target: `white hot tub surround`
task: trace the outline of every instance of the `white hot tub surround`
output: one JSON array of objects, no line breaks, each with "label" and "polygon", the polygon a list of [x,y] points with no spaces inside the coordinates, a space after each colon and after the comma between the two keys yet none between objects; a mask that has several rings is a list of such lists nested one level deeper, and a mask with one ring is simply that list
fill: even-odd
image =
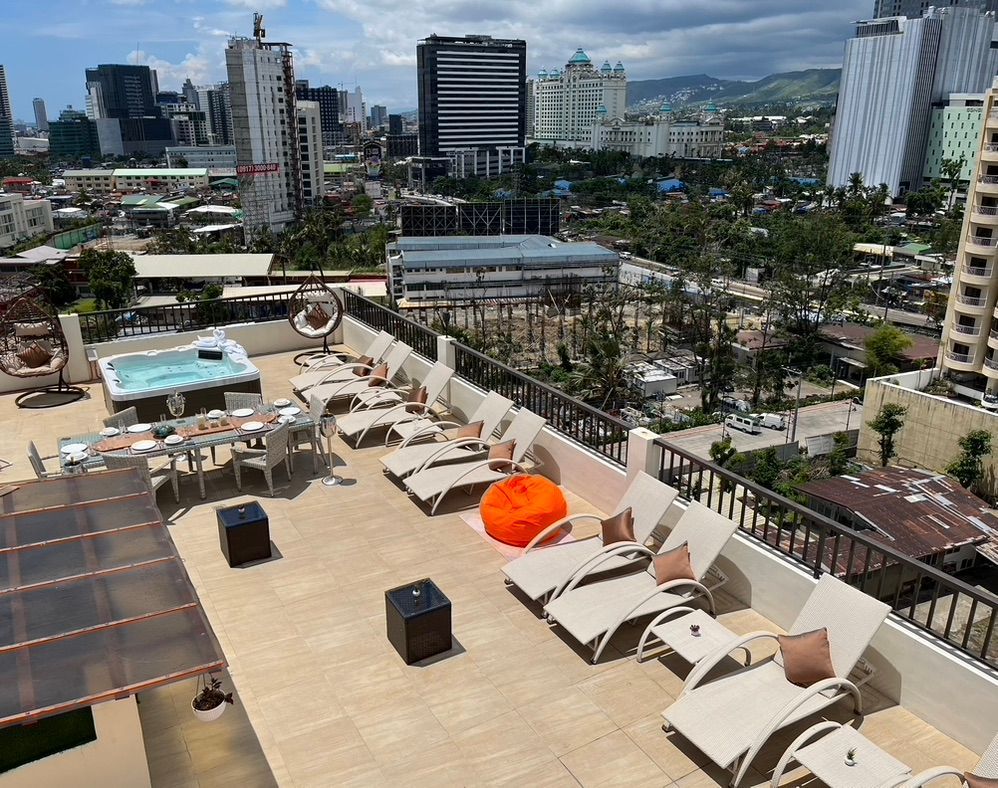
[{"label": "white hot tub surround", "polygon": [[[127,402],[152,396],[166,396],[175,391],[185,392],[228,384],[238,384],[260,379],[260,371],[245,354],[222,351],[222,359],[199,358],[200,351],[216,349],[188,345],[166,350],[156,350],[111,356],[99,360],[103,382],[110,398],[116,402]],[[199,370],[212,370],[210,374],[196,375]],[[210,368],[217,365],[217,374]]]}]

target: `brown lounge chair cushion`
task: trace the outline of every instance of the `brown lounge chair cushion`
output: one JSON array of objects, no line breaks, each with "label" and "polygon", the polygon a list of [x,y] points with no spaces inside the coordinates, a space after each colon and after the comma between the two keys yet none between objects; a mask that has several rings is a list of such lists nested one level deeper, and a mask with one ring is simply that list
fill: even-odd
[{"label": "brown lounge chair cushion", "polygon": [[388,375],[388,365],[383,363],[372,369],[369,376],[371,379],[368,385],[370,387],[386,386],[386,379]]},{"label": "brown lounge chair cushion", "polygon": [[829,643],[826,628],[823,628],[796,635],[782,635],[777,637],[783,660],[783,666],[787,680],[799,686],[806,687],[824,679],[835,677],[836,673],[831,659]]},{"label": "brown lounge chair cushion", "polygon": [[656,582],[659,585],[675,580],[696,580],[691,564],[688,546],[685,542],[677,547],[656,555],[653,559]]},{"label": "brown lounge chair cushion", "polygon": [[33,342],[23,350],[18,352],[16,355],[28,368],[35,369],[42,367],[49,363],[53,357],[52,353],[41,346],[37,342]]},{"label": "brown lounge chair cushion", "polygon": [[[488,460],[512,460],[515,448],[515,441],[509,440],[490,447],[488,454]],[[490,463],[490,468],[499,471],[507,471],[513,467],[507,463]]]},{"label": "brown lounge chair cushion", "polygon": [[427,397],[427,392],[425,386],[421,386],[409,392],[407,400],[406,412],[411,413],[423,413],[426,409],[418,406],[426,405]]},{"label": "brown lounge chair cushion", "polygon": [[628,507],[611,517],[601,521],[601,538],[604,546],[619,542],[635,542],[632,508]]},{"label": "brown lounge chair cushion", "polygon": [[964,780],[967,784],[968,788],[998,788],[998,778],[991,778],[979,776],[969,772],[964,772]]},{"label": "brown lounge chair cushion", "polygon": [[362,355],[357,358],[356,363],[363,366],[354,367],[353,374],[360,377],[368,376],[371,372],[374,362],[373,357]]},{"label": "brown lounge chair cushion", "polygon": [[456,439],[480,438],[483,425],[483,421],[479,420],[457,428]]}]

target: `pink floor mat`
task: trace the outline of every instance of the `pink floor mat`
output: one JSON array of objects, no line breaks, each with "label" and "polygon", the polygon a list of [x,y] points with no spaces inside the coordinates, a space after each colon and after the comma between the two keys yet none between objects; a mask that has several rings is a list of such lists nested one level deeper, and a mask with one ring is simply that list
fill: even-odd
[{"label": "pink floor mat", "polygon": [[[522,553],[522,548],[501,542],[491,537],[485,530],[484,523],[479,512],[475,510],[460,515],[461,519],[470,527],[480,535],[482,539],[490,545],[498,552],[509,560],[519,557]],[[547,544],[551,544],[576,540],[572,535],[563,531],[556,540]]]}]

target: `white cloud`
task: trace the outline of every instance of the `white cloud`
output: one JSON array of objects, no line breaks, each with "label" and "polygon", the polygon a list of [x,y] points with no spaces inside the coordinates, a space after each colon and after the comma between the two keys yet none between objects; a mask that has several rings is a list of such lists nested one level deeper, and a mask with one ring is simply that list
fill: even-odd
[{"label": "white cloud", "polygon": [[215,80],[215,73],[211,59],[205,52],[202,45],[198,53],[187,53],[181,61],[173,63],[141,50],[134,50],[127,55],[126,62],[134,64],[146,65],[157,72],[158,80],[161,89],[178,89],[188,77],[196,84],[204,84]]},{"label": "white cloud", "polygon": [[287,4],[287,0],[225,0],[226,4],[233,6],[255,11],[261,11],[270,9],[281,8]]}]

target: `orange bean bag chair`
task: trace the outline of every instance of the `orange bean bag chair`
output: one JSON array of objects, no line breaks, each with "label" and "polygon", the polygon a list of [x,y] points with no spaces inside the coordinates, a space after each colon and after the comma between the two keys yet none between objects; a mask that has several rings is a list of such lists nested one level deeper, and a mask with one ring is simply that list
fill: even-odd
[{"label": "orange bean bag chair", "polygon": [[495,539],[507,544],[521,547],[527,545],[531,539],[551,524],[566,516],[568,507],[562,490],[555,484],[543,476],[519,474],[492,484],[480,500],[480,512],[486,532]]}]

